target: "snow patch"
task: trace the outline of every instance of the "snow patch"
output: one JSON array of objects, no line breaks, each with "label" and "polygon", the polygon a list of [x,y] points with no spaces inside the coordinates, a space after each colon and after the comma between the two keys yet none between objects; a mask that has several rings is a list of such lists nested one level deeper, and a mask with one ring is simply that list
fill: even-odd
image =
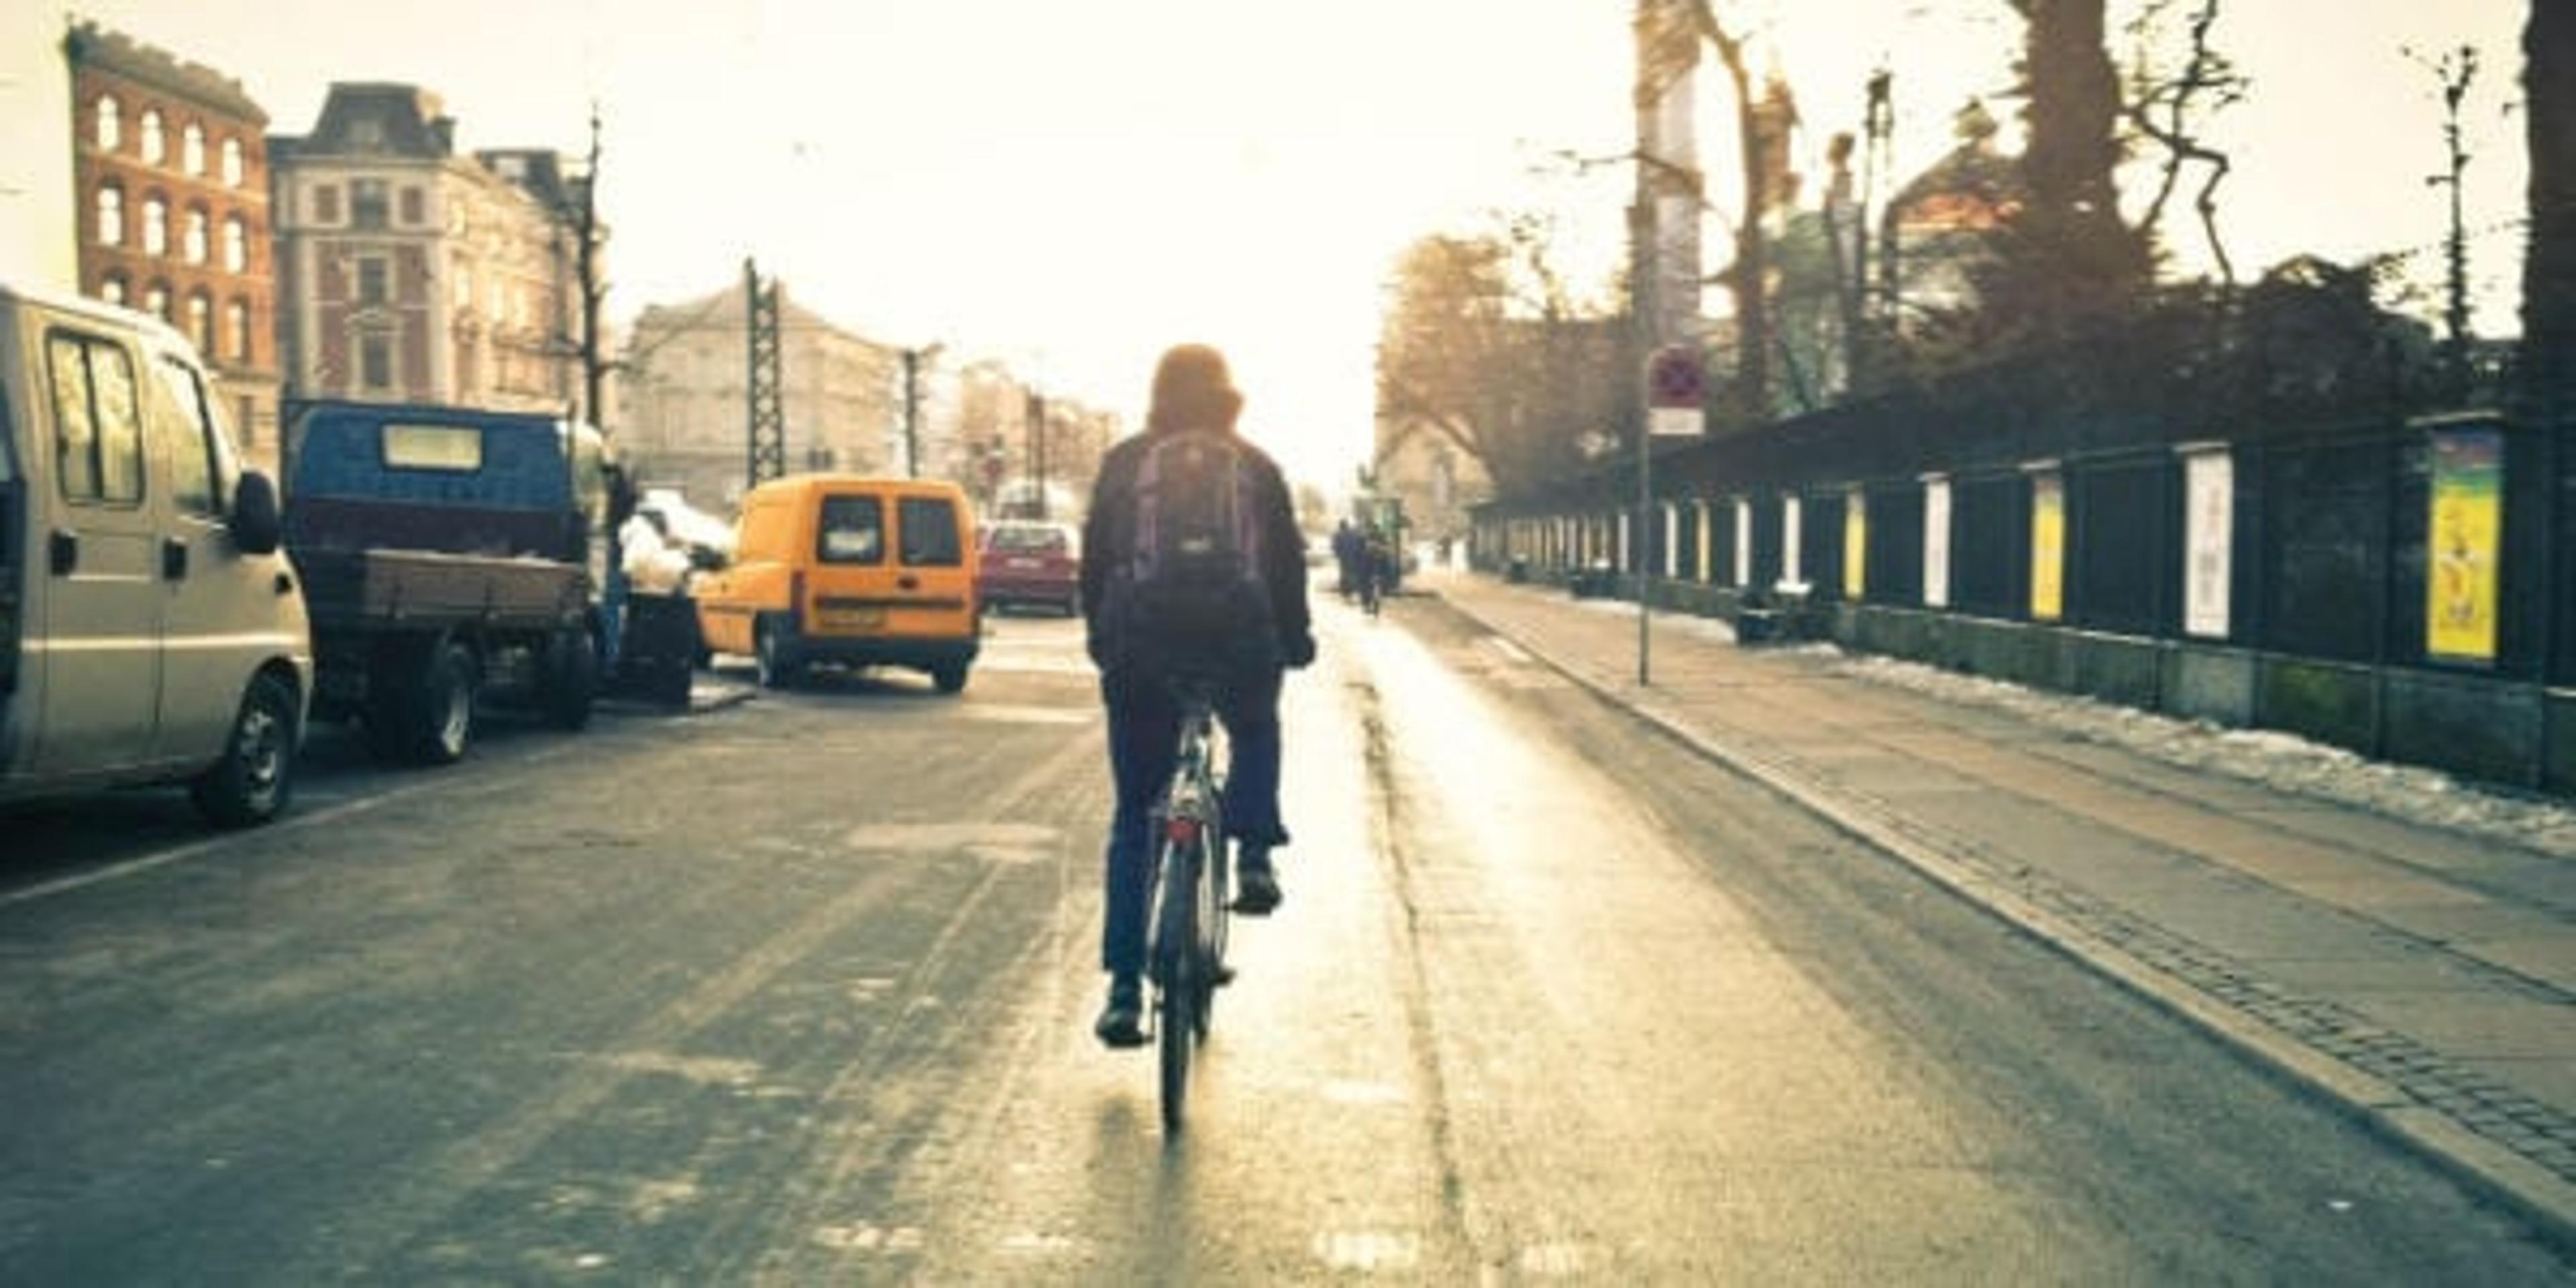
[{"label": "snow patch", "polygon": [[2576,858],[2576,808],[2471,782],[2434,769],[2377,761],[2280,731],[2232,728],[2028,687],[1885,657],[1848,654],[1828,644],[1799,649],[1798,654],[1825,658],[1835,673],[1954,702],[2001,710],[2080,740],[2123,747],[2181,767],[2220,773],[2288,793],[2372,811],[2408,822],[2487,837],[2561,858]]}]

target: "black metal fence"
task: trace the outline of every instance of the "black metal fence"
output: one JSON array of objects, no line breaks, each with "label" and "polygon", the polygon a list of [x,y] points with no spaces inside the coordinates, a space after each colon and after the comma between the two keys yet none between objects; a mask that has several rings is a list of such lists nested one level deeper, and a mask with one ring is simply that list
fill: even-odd
[{"label": "black metal fence", "polygon": [[[1617,465],[1548,493],[1489,502],[1477,512],[1476,556],[1494,563],[1514,555],[1542,566],[1569,548],[1560,534],[1587,523],[1628,570],[1766,595],[1792,582],[1815,600],[1849,600],[2309,657],[2576,686],[2576,558],[2576,455],[2558,447],[2571,427],[2517,423],[2500,412],[2445,413],[2417,386],[2377,366],[2399,361],[2384,351],[2322,367],[2257,343],[2233,346],[2225,363],[2168,344],[2122,354],[2115,339],[2092,348],[1657,453],[1653,510],[1636,514],[1632,467]],[[2224,514],[2194,518],[2189,511],[2195,458],[2223,459]],[[2436,445],[2492,446],[2489,471],[2445,472]],[[2467,530],[2436,536],[2433,517],[2440,506],[2466,507]],[[1791,503],[1797,507],[1795,569],[1788,567]],[[1848,562],[1843,544],[1854,535],[1864,544]]]}]

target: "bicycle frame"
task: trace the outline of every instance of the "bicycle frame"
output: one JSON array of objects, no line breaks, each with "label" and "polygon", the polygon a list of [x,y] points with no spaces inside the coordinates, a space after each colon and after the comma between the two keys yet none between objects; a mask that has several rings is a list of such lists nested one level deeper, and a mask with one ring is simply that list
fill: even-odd
[{"label": "bicycle frame", "polygon": [[1178,1130],[1186,1095],[1187,1069],[1192,1046],[1204,1040],[1211,1020],[1214,988],[1223,980],[1229,875],[1222,809],[1222,776],[1217,766],[1219,734],[1208,693],[1202,685],[1181,689],[1182,717],[1174,772],[1153,818],[1155,840],[1149,918],[1149,978],[1155,988],[1154,1025],[1161,1056],[1162,1111],[1167,1130]]}]

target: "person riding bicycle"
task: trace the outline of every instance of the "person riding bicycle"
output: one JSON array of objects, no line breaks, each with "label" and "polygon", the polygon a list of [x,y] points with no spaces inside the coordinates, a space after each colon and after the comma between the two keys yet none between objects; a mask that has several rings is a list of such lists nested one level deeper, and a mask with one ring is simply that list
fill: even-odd
[{"label": "person riding bicycle", "polygon": [[1181,714],[1172,681],[1191,676],[1207,682],[1232,752],[1224,804],[1225,829],[1238,843],[1236,912],[1267,915],[1281,899],[1271,852],[1290,840],[1278,810],[1282,747],[1277,705],[1283,671],[1311,663],[1314,653],[1301,533],[1278,465],[1234,429],[1242,406],[1223,355],[1211,346],[1183,343],[1163,353],[1155,370],[1145,429],[1113,445],[1101,462],[1085,520],[1081,577],[1088,652],[1100,675],[1116,803],[1105,855],[1102,964],[1112,980],[1095,1032],[1110,1047],[1140,1046],[1154,806],[1174,770]]}]

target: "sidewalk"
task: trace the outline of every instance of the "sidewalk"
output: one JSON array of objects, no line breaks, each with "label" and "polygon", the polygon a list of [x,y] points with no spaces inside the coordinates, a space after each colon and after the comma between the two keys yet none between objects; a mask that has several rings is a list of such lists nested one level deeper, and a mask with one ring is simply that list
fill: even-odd
[{"label": "sidewalk", "polygon": [[1834,649],[1738,647],[1717,622],[1655,614],[1647,686],[1639,685],[1637,611],[1462,573],[1425,577],[1424,588],[1599,694],[1796,801],[2430,1155],[2540,1221],[2561,1243],[2576,1243],[2576,863],[2481,835],[2404,820],[2070,735],[1997,708],[1946,700],[1866,678]]}]

